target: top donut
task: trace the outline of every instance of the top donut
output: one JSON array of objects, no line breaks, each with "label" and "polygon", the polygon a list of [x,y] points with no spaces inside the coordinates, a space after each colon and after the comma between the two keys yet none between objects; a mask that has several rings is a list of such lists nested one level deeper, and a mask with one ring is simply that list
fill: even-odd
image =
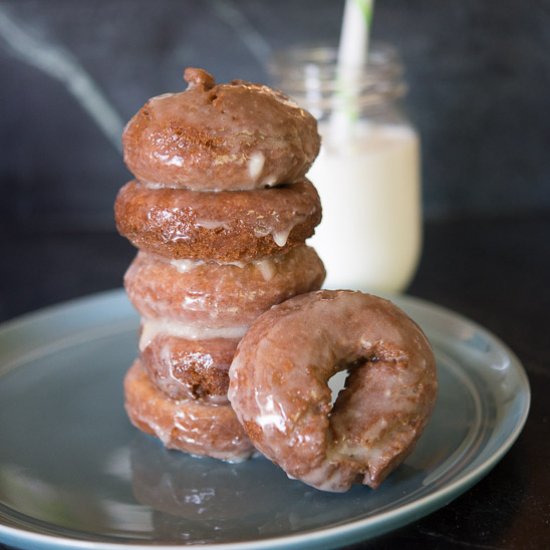
[{"label": "top donut", "polygon": [[151,98],[128,123],[123,134],[124,159],[130,171],[142,182],[164,187],[183,188],[200,191],[247,190],[298,181],[305,175],[319,152],[320,142],[315,118],[284,95],[266,86],[237,80],[224,84],[216,84],[209,72],[196,68],[187,68],[183,74],[188,86],[185,91]]}]

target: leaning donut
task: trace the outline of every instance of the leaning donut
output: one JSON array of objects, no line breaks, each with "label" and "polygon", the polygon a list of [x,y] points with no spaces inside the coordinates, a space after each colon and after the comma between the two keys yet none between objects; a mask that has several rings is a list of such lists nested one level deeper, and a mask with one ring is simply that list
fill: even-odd
[{"label": "leaning donut", "polygon": [[128,124],[123,135],[124,156],[127,166],[138,180],[168,187],[181,187],[200,191],[247,190],[298,181],[305,175],[319,151],[320,140],[315,119],[284,95],[265,86],[238,80],[225,84],[216,85],[211,75],[202,69],[187,68],[183,78],[190,84],[185,92],[166,94],[150,99]]},{"label": "leaning donut", "polygon": [[[351,291],[320,291],[293,298],[273,308],[258,318],[240,343],[230,370],[229,400],[255,446],[291,476],[319,489],[338,492],[347,490],[356,480],[375,488],[409,454],[429,419],[435,400],[437,387],[435,361],[430,345],[420,328],[396,306],[378,297]],[[328,381],[335,373],[347,369],[349,373],[345,386],[332,406]]]},{"label": "leaning donut", "polygon": [[321,208],[319,196],[313,185],[308,180],[304,179],[296,184],[259,190],[209,193],[179,189],[154,189],[135,180],[128,183],[120,190],[115,203],[115,217],[118,230],[138,248],[173,259],[185,258],[224,261],[248,261],[270,255],[283,253],[301,244],[314,233],[314,229],[321,220]]},{"label": "leaning donut", "polygon": [[232,264],[186,260],[169,260],[160,256],[139,252],[125,275],[124,284],[129,298],[141,315],[148,318],[168,318],[197,327],[220,327],[238,325],[248,325],[271,306],[293,296],[321,288],[325,275],[323,264],[313,248],[303,245],[295,248],[286,253],[243,264]]},{"label": "leaning donut", "polygon": [[167,448],[175,449],[196,455],[208,456],[232,462],[238,462],[250,457],[254,449],[239,423],[230,405],[212,405],[193,400],[172,400],[154,386],[139,361],[136,361],[126,374],[124,382],[125,400],[125,408],[132,423],[139,429],[160,439]]}]

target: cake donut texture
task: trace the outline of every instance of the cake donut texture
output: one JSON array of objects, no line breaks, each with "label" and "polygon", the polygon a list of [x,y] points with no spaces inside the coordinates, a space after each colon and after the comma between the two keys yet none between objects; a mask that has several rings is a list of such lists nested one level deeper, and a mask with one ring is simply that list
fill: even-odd
[{"label": "cake donut texture", "polygon": [[149,100],[128,124],[123,135],[124,159],[136,178],[121,188],[115,202],[115,218],[118,230],[139,250],[125,276],[124,285],[131,301],[141,316],[139,357],[127,373],[124,386],[126,411],[132,423],[139,429],[160,439],[166,447],[235,462],[250,456],[254,449],[228,402],[229,370],[238,343],[252,322],[271,307],[295,295],[320,288],[325,276],[324,266],[314,250],[304,244],[322,218],[318,192],[304,176],[319,150],[319,139],[314,118],[279,93],[264,86],[241,81],[216,85],[211,75],[201,69],[186,69],[187,90],[177,94],[167,94]]},{"label": "cake donut texture", "polygon": [[292,296],[320,288],[325,276],[324,266],[313,248],[301,244],[285,254],[270,256],[252,262],[223,264],[198,260],[170,260],[140,251],[125,274],[124,282],[127,293],[135,308],[146,318],[168,318],[182,323],[193,324],[196,328],[205,327],[210,328],[247,325],[272,306]]},{"label": "cake donut texture", "polygon": [[115,204],[115,215],[118,231],[138,248],[173,259],[192,259],[247,262],[262,257],[285,252],[301,244],[314,233],[314,229],[321,221],[321,208],[319,196],[313,185],[305,178],[295,184],[260,190],[210,193],[168,188],[153,189],[138,181],[131,181],[119,191]]},{"label": "cake donut texture", "polygon": [[254,449],[230,406],[210,404],[191,399],[175,400],[167,396],[153,384],[138,360],[129,369],[124,379],[125,401],[125,408],[132,423],[141,430],[159,438],[166,447],[201,456],[209,456],[232,462],[242,461],[253,453]]},{"label": "cake donut texture", "polygon": [[[337,492],[345,491],[355,482],[359,481],[374,488],[410,453],[423,430],[434,406],[437,387],[435,361],[430,345],[420,328],[403,312],[391,303],[375,296],[351,291],[319,291],[293,298],[271,309],[256,320],[240,343],[230,370],[229,400],[255,447],[286,471],[288,475],[319,489]],[[328,381],[336,372],[349,370],[345,386],[332,406]]]},{"label": "cake donut texture", "polygon": [[151,98],[128,123],[123,134],[124,159],[131,172],[142,182],[158,183],[165,187],[180,187],[202,191],[247,190],[297,181],[305,175],[319,151],[320,140],[315,119],[284,95],[263,85],[237,80],[224,84],[216,84],[212,76],[202,69],[186,68],[183,79],[189,84],[185,91]]},{"label": "cake donut texture", "polygon": [[173,399],[195,399],[215,403],[228,403],[227,394],[229,382],[228,371],[240,339],[220,338],[201,340],[191,340],[162,333],[157,335],[145,346],[140,355],[142,365],[146,369],[151,380],[157,388]]}]

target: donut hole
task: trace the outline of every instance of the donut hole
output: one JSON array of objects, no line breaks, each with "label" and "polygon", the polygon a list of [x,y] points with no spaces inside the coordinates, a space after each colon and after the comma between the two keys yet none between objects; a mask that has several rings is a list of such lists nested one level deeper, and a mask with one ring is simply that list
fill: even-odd
[{"label": "donut hole", "polygon": [[380,360],[377,354],[374,353],[368,356],[362,356],[352,360],[343,361],[335,366],[336,372],[328,379],[327,383],[332,395],[331,404],[332,408],[337,399],[348,386],[351,380],[350,377],[357,369],[365,368],[370,364],[378,362]]},{"label": "donut hole", "polygon": [[341,391],[345,389],[346,381],[349,375],[349,369],[344,369],[334,374],[328,381],[328,385],[332,395],[331,400],[331,405],[333,406],[339,395]]},{"label": "donut hole", "polygon": [[349,381],[349,378],[353,371],[366,366],[369,363],[376,363],[379,359],[376,354],[372,355],[367,357],[360,357],[351,361],[349,361],[337,366],[337,372],[330,377],[327,383],[332,395],[331,401],[331,405],[334,406],[334,404],[343,390],[345,390]]}]

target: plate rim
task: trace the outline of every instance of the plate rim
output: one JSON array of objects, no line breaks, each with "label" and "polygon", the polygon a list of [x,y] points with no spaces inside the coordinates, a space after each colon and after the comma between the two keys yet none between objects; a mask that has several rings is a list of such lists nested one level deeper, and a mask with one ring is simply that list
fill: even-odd
[{"label": "plate rim", "polygon": [[[415,296],[403,294],[379,294],[406,310],[408,305],[420,308],[428,313],[434,312],[473,328],[505,352],[517,377],[520,389],[516,397],[522,404],[521,413],[509,429],[505,439],[492,454],[472,469],[459,472],[457,477],[436,490],[398,508],[331,527],[319,528],[295,534],[280,535],[269,538],[248,541],[199,544],[202,550],[249,550],[253,548],[261,550],[295,547],[329,547],[356,542],[368,531],[364,541],[396,529],[421,518],[449,503],[462,494],[491,471],[510,449],[521,433],[527,420],[531,403],[531,392],[528,376],[522,363],[516,355],[500,338],[483,326],[470,318],[449,308]],[[0,541],[9,544],[35,544],[44,549],[63,548],[76,548],[84,550],[127,550],[153,547],[159,550],[177,550],[190,547],[189,545],[155,544],[154,540],[125,542],[85,540],[68,536],[55,535],[8,525],[0,518]],[[68,310],[77,311],[100,302],[127,301],[123,288],[115,288],[47,306],[10,319],[0,324],[0,335],[13,330],[21,329],[31,323],[38,323]],[[502,421],[492,429],[491,439],[502,425]],[[0,377],[4,374],[0,368]]]}]

